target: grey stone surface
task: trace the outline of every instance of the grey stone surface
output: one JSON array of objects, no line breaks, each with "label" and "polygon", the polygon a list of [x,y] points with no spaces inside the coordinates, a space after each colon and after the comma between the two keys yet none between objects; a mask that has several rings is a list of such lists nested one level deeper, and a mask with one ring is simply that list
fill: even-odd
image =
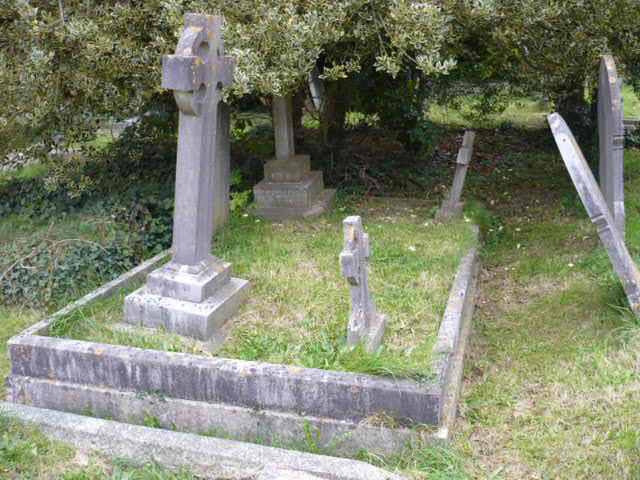
[{"label": "grey stone surface", "polygon": [[272,106],[273,127],[274,131],[275,141],[276,158],[285,159],[289,159],[295,156],[295,144],[292,113],[292,100],[291,96],[274,96]]},{"label": "grey stone surface", "polygon": [[221,102],[218,108],[218,124],[217,131],[226,133],[216,136],[217,143],[215,161],[213,167],[213,197],[212,201],[213,211],[213,234],[223,225],[228,223],[230,216],[230,179],[231,175],[230,152],[231,136],[226,132],[230,132],[231,125],[230,110],[228,106]]},{"label": "grey stone surface", "polygon": [[214,217],[223,218],[228,204],[214,205],[215,201],[228,196],[229,115],[227,107],[221,104],[221,88],[233,82],[233,59],[224,56],[220,17],[200,14],[187,14],[183,31],[175,55],[166,55],[163,59],[162,87],[174,90],[174,95],[180,111],[178,142],[172,261],[149,275],[146,287],[125,298],[125,321],[137,325],[160,326],[204,340],[203,335],[223,337],[215,334],[246,298],[246,282],[234,278],[232,286],[231,265],[211,255]]},{"label": "grey stone surface", "polygon": [[559,114],[555,113],[548,117],[549,124],[562,157],[584,206],[591,220],[596,226],[598,233],[616,272],[621,281],[632,309],[636,315],[640,317],[640,274],[628,251],[601,192],[585,159],[582,152],[569,128]]},{"label": "grey stone surface", "polygon": [[351,301],[351,309],[347,331],[347,344],[353,347],[362,341],[367,351],[374,352],[379,348],[383,340],[386,323],[386,316],[378,313],[369,288],[368,273],[368,264],[371,253],[369,235],[363,231],[361,216],[349,216],[343,222],[344,248],[339,257],[342,271],[342,276],[346,278],[350,285]]},{"label": "grey stone surface", "polygon": [[313,434],[314,442],[323,451],[341,455],[355,455],[364,450],[383,456],[401,454],[409,444],[419,438],[428,442],[430,430],[422,431],[409,428],[388,428],[343,420],[337,420],[298,414],[171,398],[154,393],[133,392],[57,381],[48,379],[8,375],[7,380],[8,400],[33,406],[81,414],[90,411],[97,417],[108,417],[118,421],[140,423],[151,417],[163,428],[196,433],[217,432],[217,436],[242,441],[260,440],[271,445],[298,445],[310,430]]},{"label": "grey stone surface", "polygon": [[598,97],[599,166],[600,189],[622,239],[624,242],[625,234],[624,175],[624,133],[621,87],[622,79],[618,77],[615,62],[611,55],[605,55],[601,57],[600,67]]},{"label": "grey stone surface", "polygon": [[[471,330],[472,319],[475,306],[477,280],[479,272],[479,264],[477,248],[473,248],[463,259],[456,275],[450,294],[445,312],[434,347],[432,357],[433,377],[442,385],[441,408],[441,421],[438,431],[434,434],[434,439],[446,444],[449,440],[455,419],[464,369],[464,356],[466,349],[466,343]],[[479,235],[479,229],[474,226],[476,239]]]},{"label": "grey stone surface", "polygon": [[335,190],[324,189],[324,184],[322,172],[310,171],[310,159],[308,155],[296,155],[292,113],[292,100],[290,96],[273,98],[273,121],[276,151],[276,157],[265,164],[265,175],[263,180],[254,187],[254,195],[258,208],[253,211],[254,215],[262,216],[270,220],[277,220],[296,219],[321,214],[333,205]]},{"label": "grey stone surface", "polygon": [[101,344],[67,339],[26,335],[13,337],[8,343],[11,366],[11,374],[127,391],[153,392],[173,398],[284,412],[302,412],[306,415],[359,422],[379,412],[425,424],[438,425],[440,417],[441,382],[417,382],[386,377],[213,357],[147,350],[125,346]]},{"label": "grey stone surface", "polygon": [[399,476],[366,463],[348,459],[325,456],[258,445],[151,428],[33,407],[0,402],[0,409],[5,415],[37,428],[49,437],[64,442],[84,451],[99,451],[111,457],[130,458],[140,462],[155,461],[167,467],[186,467],[195,474],[206,478],[232,480],[246,480],[253,479],[264,480],[311,479],[317,477],[328,480],[402,480]]},{"label": "grey stone surface", "polygon": [[[233,278],[201,302],[197,303],[180,300],[171,297],[152,294],[145,288],[141,288],[126,297],[124,317],[126,322],[153,328],[162,328],[183,335],[206,341],[211,341],[213,337],[221,336],[223,340],[226,335],[222,329],[226,321],[233,316],[241,305],[246,301],[248,294],[248,280]],[[221,342],[215,341],[216,346]]]},{"label": "grey stone surface", "polygon": [[447,220],[461,217],[463,205],[461,201],[461,197],[469,164],[472,156],[475,137],[475,131],[465,131],[463,139],[463,143],[458,153],[456,161],[457,166],[452,187],[442,205],[436,213],[435,218],[439,220]]}]

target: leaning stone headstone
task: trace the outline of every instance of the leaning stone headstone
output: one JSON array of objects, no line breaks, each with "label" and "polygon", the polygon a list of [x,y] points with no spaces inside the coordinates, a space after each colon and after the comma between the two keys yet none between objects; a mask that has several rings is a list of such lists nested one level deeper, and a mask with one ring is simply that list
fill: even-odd
[{"label": "leaning stone headstone", "polygon": [[385,330],[386,322],[385,315],[377,313],[376,306],[371,296],[368,278],[368,263],[370,256],[369,234],[363,232],[361,216],[349,216],[343,221],[344,237],[344,248],[340,255],[340,261],[342,272],[342,276],[347,278],[351,288],[351,301],[352,307],[349,319],[347,340],[348,346],[354,346],[362,341],[367,351],[372,352],[378,349],[382,342]]},{"label": "leaning stone headstone", "polygon": [[214,208],[214,173],[220,152],[229,141],[221,138],[229,135],[228,122],[220,118],[221,87],[232,84],[234,61],[229,57],[225,57],[221,34],[221,18],[213,15],[186,14],[184,28],[175,55],[166,55],[163,59],[162,87],[172,89],[180,111],[179,122],[172,256],[172,261],[147,276],[147,285],[125,298],[125,322],[150,327],[159,327],[209,342],[212,348],[224,340],[222,326],[246,298],[248,282],[231,276],[232,265],[211,255]]},{"label": "leaning stone headstone", "polygon": [[631,307],[635,314],[640,318],[640,274],[628,251],[592,173],[584,158],[583,154],[569,128],[559,114],[555,113],[548,117],[549,124],[564,162],[576,189],[591,220],[596,226],[598,233],[616,272],[622,283]]},{"label": "leaning stone headstone", "polygon": [[273,98],[273,122],[275,138],[276,158],[266,162],[264,170],[264,180],[254,187],[254,195],[259,207],[252,213],[273,220],[296,219],[320,214],[331,207],[335,198],[335,190],[324,189],[323,174],[319,171],[310,171],[310,157],[306,155],[296,155],[295,148],[292,111],[292,100],[290,96]]},{"label": "leaning stone headstone", "polygon": [[623,155],[624,143],[624,129],[621,90],[621,80],[618,76],[614,60],[611,55],[605,55],[601,57],[600,68],[598,98],[599,165],[600,187],[605,200],[614,220],[615,225],[624,241],[625,235],[625,216],[624,193],[624,159]]},{"label": "leaning stone headstone", "polygon": [[475,137],[475,132],[471,131],[465,131],[462,145],[458,153],[456,161],[457,166],[452,187],[442,205],[435,214],[435,218],[439,220],[447,220],[461,217],[462,209],[464,204],[461,200],[462,191],[464,186],[468,167],[472,156]]}]

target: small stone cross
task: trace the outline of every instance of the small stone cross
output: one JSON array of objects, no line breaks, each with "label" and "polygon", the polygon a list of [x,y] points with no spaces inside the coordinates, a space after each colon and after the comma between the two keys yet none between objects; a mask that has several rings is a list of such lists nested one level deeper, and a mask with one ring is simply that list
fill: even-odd
[{"label": "small stone cross", "polygon": [[383,339],[386,322],[385,316],[377,313],[375,304],[370,294],[368,278],[368,262],[371,254],[370,250],[369,235],[363,232],[361,216],[349,216],[343,221],[344,237],[344,249],[340,255],[340,262],[342,270],[342,276],[346,277],[351,287],[351,296],[352,308],[349,320],[347,342],[349,346],[354,346],[359,342],[364,342],[366,349],[370,352],[377,350]]}]

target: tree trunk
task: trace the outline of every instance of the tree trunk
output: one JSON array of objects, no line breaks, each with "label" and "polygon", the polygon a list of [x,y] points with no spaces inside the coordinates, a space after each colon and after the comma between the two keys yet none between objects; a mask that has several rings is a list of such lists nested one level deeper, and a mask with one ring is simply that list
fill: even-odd
[{"label": "tree trunk", "polygon": [[350,81],[348,79],[332,82],[327,85],[327,96],[324,108],[320,115],[320,125],[323,143],[325,147],[335,153],[344,139],[345,131],[345,123],[346,115],[351,103],[352,98],[351,91],[352,86]]}]

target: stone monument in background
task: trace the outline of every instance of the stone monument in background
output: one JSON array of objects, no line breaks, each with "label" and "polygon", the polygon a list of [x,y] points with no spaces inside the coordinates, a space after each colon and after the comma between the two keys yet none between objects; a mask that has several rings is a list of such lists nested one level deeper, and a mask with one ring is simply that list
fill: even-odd
[{"label": "stone monument in background", "polygon": [[618,76],[614,60],[611,55],[601,56],[599,80],[598,101],[599,164],[599,171],[600,187],[609,210],[613,217],[615,225],[624,241],[625,233],[624,175],[624,130],[621,88],[621,80]]},{"label": "stone monument in background", "polygon": [[275,142],[276,157],[265,164],[264,173],[264,179],[254,187],[254,196],[258,206],[253,213],[271,220],[296,219],[320,214],[332,207],[335,197],[335,190],[325,189],[322,172],[310,170],[310,155],[296,155],[295,148],[292,109],[292,100],[290,96],[273,98],[273,123]]},{"label": "stone monument in background", "polygon": [[476,133],[473,131],[465,131],[462,145],[457,155],[456,164],[457,164],[452,187],[448,193],[442,205],[436,212],[435,217],[438,220],[448,220],[461,217],[463,205],[461,198],[468,168],[473,152],[473,147]]},{"label": "stone monument in background", "polygon": [[601,192],[577,142],[562,117],[556,112],[547,118],[557,145],[567,169],[585,208],[591,220],[596,226],[598,233],[616,272],[621,281],[632,310],[640,319],[640,274],[628,251]]},{"label": "stone monument in background", "polygon": [[222,326],[246,298],[248,282],[231,276],[232,265],[211,255],[215,202],[220,196],[214,185],[215,173],[227,167],[218,165],[219,155],[226,156],[229,143],[229,125],[227,108],[221,105],[221,89],[232,83],[234,60],[225,56],[221,33],[221,17],[197,14],[186,14],[184,27],[175,55],[166,55],[163,59],[162,87],[173,90],[179,109],[179,126],[172,253],[172,261],[147,276],[147,285],[125,298],[125,322],[150,327],[162,327],[180,334],[197,338],[209,343],[212,349],[223,341]]},{"label": "stone monument in background", "polygon": [[352,306],[348,326],[347,342],[349,346],[354,346],[360,342],[364,344],[367,351],[371,353],[379,348],[383,340],[386,324],[386,319],[385,315],[377,313],[376,305],[371,297],[368,278],[368,264],[371,252],[368,234],[363,232],[361,216],[349,216],[343,221],[344,239],[344,248],[340,255],[340,262],[343,276],[347,278],[351,288],[351,302]]}]

